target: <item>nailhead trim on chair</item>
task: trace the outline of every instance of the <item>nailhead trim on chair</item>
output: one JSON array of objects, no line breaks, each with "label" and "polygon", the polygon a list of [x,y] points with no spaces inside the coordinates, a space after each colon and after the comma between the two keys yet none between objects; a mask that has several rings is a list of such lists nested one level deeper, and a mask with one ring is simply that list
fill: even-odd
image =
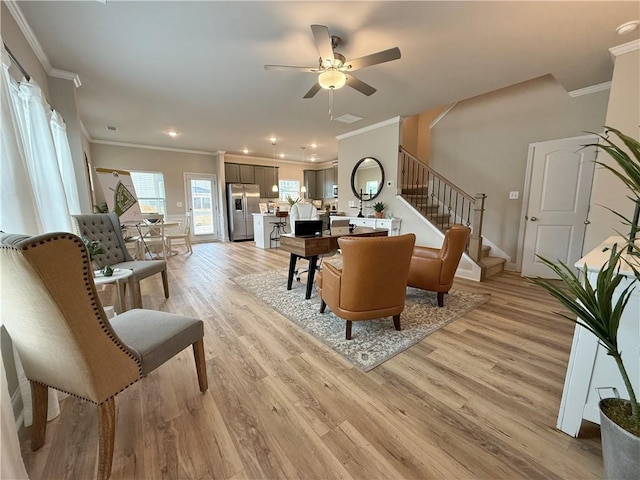
[{"label": "nailhead trim on chair", "polygon": [[[92,299],[92,307],[97,321],[104,333],[106,333],[113,343],[130,358],[135,361],[138,367],[140,378],[142,377],[142,367],[141,362],[124,347],[113,335],[110,329],[106,326],[103,315],[103,311],[101,307],[95,300],[97,296],[93,279],[89,277],[90,273],[88,266],[88,256],[86,247],[84,243],[78,236],[71,234],[56,234],[46,240],[48,242],[60,239],[70,239],[82,250],[84,283],[88,293]],[[41,246],[46,242],[42,240],[41,241],[32,243],[22,248],[24,250],[37,247],[39,243]],[[118,393],[127,388],[139,379],[135,380],[118,392]],[[10,247],[8,246],[3,244],[3,247]],[[67,392],[71,395],[76,396]]]}]

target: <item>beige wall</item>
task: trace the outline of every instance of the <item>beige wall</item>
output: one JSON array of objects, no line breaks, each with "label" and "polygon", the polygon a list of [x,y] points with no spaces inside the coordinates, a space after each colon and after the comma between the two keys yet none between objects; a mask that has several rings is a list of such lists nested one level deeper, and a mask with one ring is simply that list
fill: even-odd
[{"label": "beige wall", "polygon": [[[186,195],[184,184],[184,173],[198,173],[217,174],[216,162],[214,154],[209,155],[179,152],[164,150],[91,143],[91,154],[93,166],[97,168],[109,168],[127,170],[162,172],[164,177],[167,212],[167,216],[184,215]],[[177,202],[182,202],[182,207],[177,206]]]},{"label": "beige wall", "polygon": [[[622,225],[619,219],[603,206],[611,208],[630,219],[633,213],[633,204],[626,196],[631,193],[625,188],[620,180],[611,173],[601,168],[596,168],[591,199],[590,225],[588,225],[585,241],[585,252],[593,249],[609,236],[614,235],[617,230],[625,234],[629,233],[629,227]],[[606,118],[606,125],[617,129],[628,135],[640,140],[640,50],[636,50],[616,57],[607,113]],[[611,165],[615,165],[608,155],[603,153],[599,155],[598,160]]]},{"label": "beige wall", "polygon": [[400,144],[406,150],[414,156],[418,156],[419,123],[419,115],[415,115],[404,118],[401,125],[401,140]]},{"label": "beige wall", "polygon": [[[572,98],[558,83],[549,75],[460,102],[435,126],[431,133],[432,153],[431,166],[469,194],[487,193],[484,229],[484,236],[504,251],[514,263],[517,257],[519,226],[529,143],[584,135],[584,131],[600,131],[604,122],[608,98],[608,91]],[[508,200],[509,191],[520,191],[520,200]]]},{"label": "beige wall", "polygon": [[[49,92],[48,77],[46,72],[42,66],[25,38],[7,7],[5,2],[0,2],[1,16],[0,24],[2,39],[23,67],[38,84],[44,93],[46,98],[50,98]],[[20,71],[13,68],[9,71],[13,74]],[[15,78],[20,78],[20,74],[16,73]]]},{"label": "beige wall", "polygon": [[[385,183],[379,196],[372,201],[365,202],[363,208],[363,215],[368,216],[373,215],[373,204],[380,201],[386,204],[385,215],[402,218],[401,233],[416,233],[416,245],[433,246],[440,246],[442,242],[441,238],[430,229],[425,227],[424,222],[418,217],[396,197],[398,177],[398,147],[401,135],[400,118],[381,123],[379,127],[367,128],[338,137],[339,163],[339,195],[338,210],[344,212],[348,216],[357,216],[359,209],[357,208],[358,202],[351,189],[351,174],[355,165],[361,158],[368,157],[376,158],[383,166],[385,177]],[[349,207],[349,201],[353,201],[356,207]],[[392,186],[387,186],[390,181]]]}]

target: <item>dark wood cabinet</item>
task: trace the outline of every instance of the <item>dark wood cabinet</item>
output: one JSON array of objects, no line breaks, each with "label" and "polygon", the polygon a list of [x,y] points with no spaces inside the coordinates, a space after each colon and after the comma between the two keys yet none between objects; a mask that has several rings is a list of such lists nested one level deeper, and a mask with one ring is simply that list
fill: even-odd
[{"label": "dark wood cabinet", "polygon": [[318,198],[316,191],[316,181],[317,175],[315,170],[303,170],[303,179],[304,185],[307,189],[306,198],[312,200]]},{"label": "dark wood cabinet", "polygon": [[275,184],[278,185],[279,176],[278,171],[278,167],[260,166],[243,164],[225,163],[225,183],[232,183],[255,184],[260,185],[260,194],[261,198],[279,198],[279,192],[273,192],[271,187]]},{"label": "dark wood cabinet", "polygon": [[240,183],[247,183],[251,184],[255,183],[254,166],[252,165],[247,165],[239,164],[239,171]]}]

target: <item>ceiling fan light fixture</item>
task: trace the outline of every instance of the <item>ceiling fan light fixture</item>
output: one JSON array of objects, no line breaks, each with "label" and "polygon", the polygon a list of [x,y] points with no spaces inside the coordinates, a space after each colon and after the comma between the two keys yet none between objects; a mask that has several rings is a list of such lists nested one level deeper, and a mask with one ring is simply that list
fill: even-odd
[{"label": "ceiling fan light fixture", "polygon": [[346,77],[344,73],[334,68],[331,68],[321,73],[318,77],[318,82],[321,87],[328,90],[333,89],[340,89],[345,85],[346,81]]}]

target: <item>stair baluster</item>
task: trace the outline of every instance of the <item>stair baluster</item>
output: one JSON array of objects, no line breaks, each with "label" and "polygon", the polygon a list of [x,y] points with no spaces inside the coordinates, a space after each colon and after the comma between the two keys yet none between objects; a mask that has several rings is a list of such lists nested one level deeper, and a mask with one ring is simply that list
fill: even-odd
[{"label": "stair baluster", "polygon": [[482,250],[482,227],[484,208],[484,203],[487,196],[483,193],[479,193],[474,196],[468,194],[404,149],[399,147],[399,163],[401,167],[401,196],[443,233],[454,223],[461,223],[471,227],[472,231],[467,250],[472,259],[476,261],[480,261]]}]

